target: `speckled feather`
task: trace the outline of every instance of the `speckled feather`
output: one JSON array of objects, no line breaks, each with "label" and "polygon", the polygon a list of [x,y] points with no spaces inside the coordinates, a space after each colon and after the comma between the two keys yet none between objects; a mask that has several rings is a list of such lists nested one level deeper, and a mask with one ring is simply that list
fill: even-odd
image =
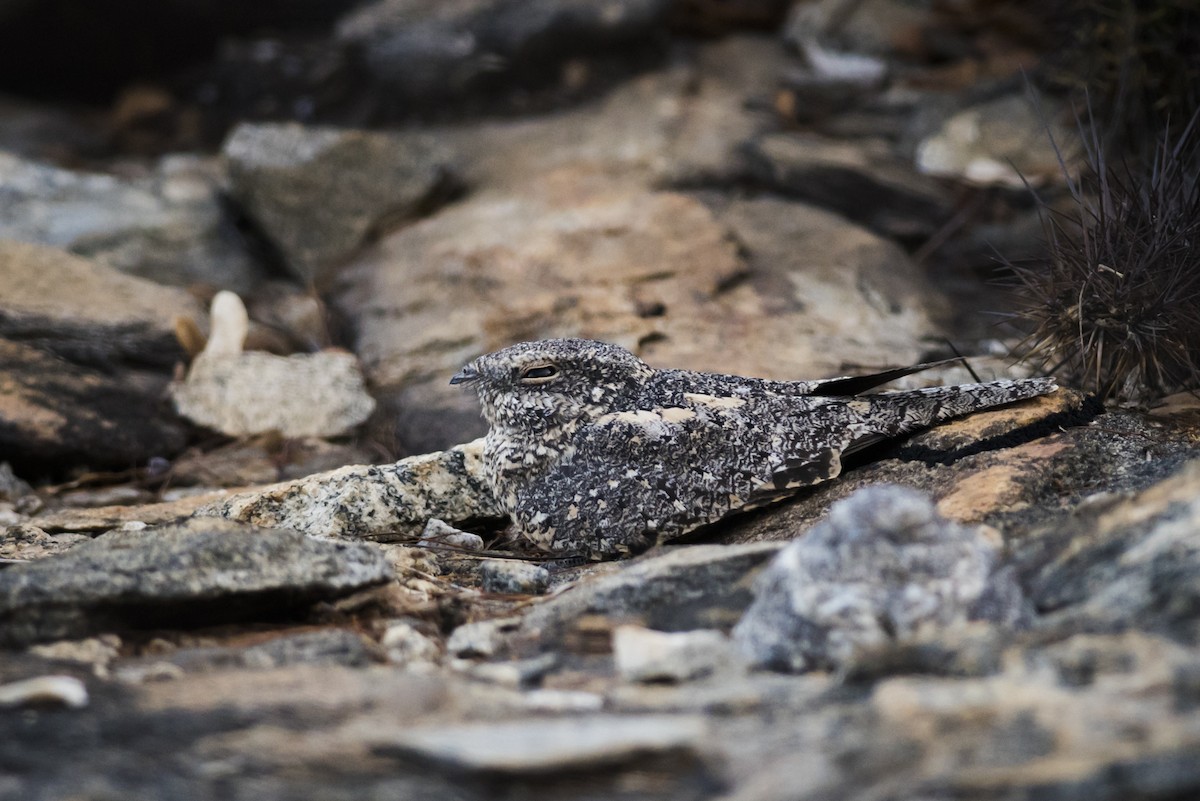
[{"label": "speckled feather", "polygon": [[490,429],[485,440],[484,468],[492,489],[522,535],[544,549],[608,558],[634,553],[737,512],[775,501],[801,488],[832,479],[840,473],[842,457],[871,444],[979,410],[1053,392],[1053,380],[1036,378],[863,395],[856,394],[931,365],[919,365],[869,376],[786,382],[686,371],[653,369],[624,348],[596,341],[567,339],[524,343],[478,358],[451,380],[475,386]]}]

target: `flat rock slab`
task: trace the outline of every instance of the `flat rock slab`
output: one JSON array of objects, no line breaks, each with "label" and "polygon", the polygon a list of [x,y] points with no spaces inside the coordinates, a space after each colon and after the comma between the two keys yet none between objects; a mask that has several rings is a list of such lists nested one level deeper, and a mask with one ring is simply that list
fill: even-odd
[{"label": "flat rock slab", "polygon": [[5,286],[0,298],[0,336],[48,350],[76,362],[92,364],[128,363],[167,367],[184,357],[183,351],[173,335],[176,318],[206,319],[204,309],[185,291],[121,273],[115,269],[53,247],[0,239],[0,285]]},{"label": "flat rock slab", "polygon": [[54,557],[11,567],[0,573],[0,646],[10,646],[128,628],[199,625],[275,616],[304,609],[315,601],[341,596],[388,580],[393,574],[382,552],[370,545],[319,541],[291,531],[261,529],[225,521],[197,520],[177,525],[133,531],[112,532]]},{"label": "flat rock slab", "polygon": [[700,744],[707,731],[701,717],[653,715],[596,715],[548,720],[533,719],[497,723],[453,725],[415,729],[378,748],[380,752],[409,756],[459,771],[511,774],[534,774],[619,765],[643,758],[648,754],[689,750]]}]

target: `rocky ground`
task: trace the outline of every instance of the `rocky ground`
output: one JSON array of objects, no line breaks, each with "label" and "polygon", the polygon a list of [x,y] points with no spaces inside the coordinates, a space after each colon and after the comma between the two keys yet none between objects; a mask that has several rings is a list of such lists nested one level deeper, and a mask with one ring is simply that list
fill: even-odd
[{"label": "rocky ground", "polygon": [[[316,798],[1075,799],[1182,799],[1200,796],[1200,406],[1187,392],[1145,409],[1109,408],[1073,390],[963,419],[865,454],[841,479],[617,564],[551,560],[503,537],[504,519],[480,475],[476,402],[446,382],[470,358],[521,339],[579,334],[622,343],[655,365],[804,379],[966,353],[983,379],[1030,374],[1006,357],[1019,332],[993,323],[1013,302],[990,282],[997,250],[1013,259],[1037,250],[1038,221],[1022,177],[1054,196],[1059,167],[1046,125],[1072,155],[1058,97],[1028,98],[1047,44],[1019,11],[986,4],[783,2],[382,1],[256,5],[251,13],[172,2],[150,16],[122,8],[53,28],[77,65],[20,74],[0,108],[0,799]],[[53,0],[0,1],[0,61],[38,56],[27,43],[62,11]],[[967,382],[967,370],[944,368],[906,382]],[[128,45],[156,29],[176,38],[178,49]]]}]

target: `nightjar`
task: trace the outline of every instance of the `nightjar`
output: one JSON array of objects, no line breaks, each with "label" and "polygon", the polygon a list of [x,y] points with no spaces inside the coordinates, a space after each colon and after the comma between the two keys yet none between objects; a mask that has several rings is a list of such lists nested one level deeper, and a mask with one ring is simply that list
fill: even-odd
[{"label": "nightjar", "polygon": [[1057,387],[1051,378],[1034,378],[871,394],[860,393],[932,365],[919,365],[863,376],[810,381],[777,381],[689,371],[652,368],[623,347],[591,340],[559,339],[523,343],[477,358],[453,377],[451,384],[470,384],[477,392],[489,430],[485,440],[484,467],[489,483],[520,534],[542,549],[607,559],[636,553],[736,512],[762,506],[839,475],[844,457],[880,441],[912,432],[946,419],[1051,392]]}]

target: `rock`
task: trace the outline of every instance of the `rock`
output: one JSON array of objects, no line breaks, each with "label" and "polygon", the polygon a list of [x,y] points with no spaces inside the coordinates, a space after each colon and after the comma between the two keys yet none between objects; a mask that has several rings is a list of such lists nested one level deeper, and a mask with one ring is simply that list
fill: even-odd
[{"label": "rock", "polygon": [[87,706],[89,698],[86,687],[79,679],[71,676],[43,676],[36,678],[0,685],[0,708],[45,705],[63,706],[77,709]]},{"label": "rock", "polygon": [[238,440],[212,449],[190,448],[167,466],[172,487],[236,487],[243,491],[247,486],[264,485],[285,480],[293,480],[346,465],[366,463],[375,455],[371,450],[354,443],[331,442],[313,437],[286,439],[276,434]]},{"label": "rock", "polygon": [[602,4],[556,0],[456,0],[452,4],[424,0],[377,0],[344,17],[338,28],[339,40],[360,50],[368,71],[398,102],[425,104],[443,102],[505,82],[545,83],[544,75],[557,75],[562,63],[573,56],[646,44],[660,30],[670,3],[665,0],[620,0]]},{"label": "rock", "polygon": [[504,515],[491,495],[481,471],[482,440],[478,440],[446,451],[408,458],[391,465],[349,467],[229,497],[198,510],[197,514],[330,536],[400,539],[419,535],[431,517],[457,522],[481,518],[498,518]]},{"label": "rock", "polygon": [[451,663],[451,667],[464,673],[473,679],[512,689],[527,688],[535,686],[552,670],[559,665],[560,660],[557,654],[547,653],[534,658],[499,662],[474,662],[463,660]]},{"label": "rock", "polygon": [[421,547],[428,547],[445,546],[472,551],[478,551],[484,549],[484,541],[479,535],[459,530],[439,519],[433,517],[427,523],[421,535],[422,539],[417,544]]},{"label": "rock", "polygon": [[[53,534],[55,539],[76,536],[82,533],[97,534],[113,529],[170,523],[190,515],[199,508],[227,498],[227,493],[222,491],[178,495],[164,502],[134,506],[122,506],[44,511],[35,517],[37,527]],[[167,492],[164,496],[171,498],[173,493]]]},{"label": "rock", "polygon": [[323,283],[327,274],[360,247],[369,235],[428,212],[433,202],[449,193],[451,153],[430,136],[305,127],[298,125],[242,124],[233,131],[223,148],[232,194],[280,252],[291,273],[306,283]]},{"label": "rock", "polygon": [[241,352],[248,326],[247,312],[237,295],[223,291],[214,298],[211,315],[213,329],[208,345],[192,364],[185,379],[170,389],[178,413],[198,424],[231,436],[251,436],[275,431],[286,437],[333,437],[345,434],[368,418],[376,405],[365,389],[357,360],[351,353],[331,351],[282,357],[260,352]]},{"label": "rock", "polygon": [[897,0],[866,0],[847,7],[834,0],[818,0],[801,4],[794,4],[784,25],[783,36],[791,45],[802,48],[810,42],[820,41],[858,53],[893,56],[911,51],[913,44],[921,41],[924,29],[930,26],[931,13],[925,6]]},{"label": "rock", "polygon": [[902,162],[882,140],[869,140],[850,143],[809,133],[778,132],[765,134],[747,145],[746,154],[751,174],[776,191],[829,209],[884,235],[905,240],[925,239],[932,235],[951,217],[955,209],[952,196],[934,180],[924,177]]},{"label": "rock", "polygon": [[1075,132],[1057,124],[1058,110],[1044,111],[1026,96],[1013,95],[968,108],[944,121],[941,130],[921,141],[916,154],[916,168],[929,175],[953,177],[970,184],[1022,188],[1028,183],[1033,185],[1062,180],[1059,151],[1068,164],[1074,159],[1078,146]]},{"label": "rock", "polygon": [[[588,336],[626,345],[656,366],[717,370],[774,378],[812,378],[840,370],[844,360],[910,362],[920,353],[919,338],[933,330],[927,311],[936,293],[922,289],[916,269],[898,248],[830,214],[777,200],[736,201],[717,213],[690,196],[631,187],[588,171],[563,170],[506,195],[478,195],[382,240],[375,250],[341,272],[341,289],[333,300],[344,314],[359,321],[355,348],[385,408],[397,415],[397,434],[405,451],[444,448],[468,433],[483,433],[474,401],[445,383],[468,360],[512,342],[554,336]],[[446,280],[456,280],[459,290],[450,297],[444,290]]]},{"label": "rock", "polygon": [[112,467],[123,469],[144,463],[156,456],[172,456],[186,444],[187,430],[160,401],[169,381],[166,376],[145,371],[125,370],[115,372],[72,364],[31,346],[0,339],[0,414],[6,423],[0,427],[0,451],[18,470],[27,475],[60,474],[86,466],[96,469]]},{"label": "rock", "polygon": [[537,595],[545,592],[549,586],[550,574],[546,568],[531,563],[509,560],[489,559],[480,563],[481,586],[484,592],[504,594],[520,594]]},{"label": "rock", "polygon": [[[651,629],[668,632],[731,627],[752,600],[747,575],[767,561],[781,546],[771,543],[733,546],[700,545],[672,547],[669,551],[621,563],[612,563],[526,611],[520,618],[501,618],[462,625],[455,629],[448,642],[448,651],[460,656],[530,656],[544,652],[552,643],[573,638],[581,649],[606,653],[611,649],[611,631],[616,621],[637,622]],[[595,633],[588,628],[592,621],[601,624]]]},{"label": "rock", "polygon": [[37,526],[27,523],[22,523],[0,527],[0,557],[23,561],[39,559],[60,553],[75,545],[91,539],[87,536],[76,534],[64,534],[52,535]]},{"label": "rock", "polygon": [[618,673],[624,680],[634,682],[682,682],[722,672],[736,663],[735,653],[727,637],[719,631],[707,630],[667,633],[632,625],[621,625],[613,630],[613,653]]},{"label": "rock", "polygon": [[756,665],[792,671],[843,665],[860,648],[913,637],[920,632],[982,617],[1009,627],[1027,622],[1028,611],[1011,571],[997,570],[997,543],[980,530],[970,530],[939,518],[930,499],[906,488],[883,486],[861,491],[831,508],[829,519],[786,548],[756,582],[755,601],[733,631],[740,650]]},{"label": "rock", "polygon": [[251,259],[239,232],[222,205],[218,179],[209,162],[188,155],[165,158],[150,175],[133,181],[106,174],[74,172],[0,153],[0,237],[58,247],[93,259],[122,272],[167,284],[201,283],[246,292],[264,277],[260,267]]},{"label": "rock", "polygon": [[441,658],[442,648],[437,641],[423,633],[410,623],[401,621],[389,625],[380,639],[380,644],[385,650],[388,658],[391,662],[404,665],[423,662],[428,663],[436,662]]},{"label": "rock", "polygon": [[6,289],[0,297],[0,337],[49,351],[77,363],[104,366],[123,364],[169,368],[185,356],[173,333],[178,319],[205,320],[203,308],[186,292],[127,275],[99,263],[74,256],[59,249],[13,241],[0,241],[0,282]]},{"label": "rock", "polygon": [[510,775],[535,775],[567,770],[575,771],[618,766],[643,760],[649,755],[692,751],[705,735],[706,728],[701,718],[681,716],[628,716],[590,715],[564,719],[529,720],[500,723],[414,728],[404,735],[379,743],[376,750],[447,770],[458,772]]},{"label": "rock", "polygon": [[300,612],[316,601],[340,596],[390,579],[392,574],[381,552],[369,545],[321,542],[295,532],[262,530],[223,521],[195,520],[173,526],[109,533],[60,555],[0,571],[0,644],[7,646],[130,628],[156,627],[168,622],[178,625],[189,620],[211,626],[214,622]]},{"label": "rock", "polygon": [[[357,633],[343,629],[324,629],[283,635],[249,645],[235,644],[207,647],[183,648],[164,656],[150,658],[151,663],[159,666],[165,663],[179,668],[179,675],[221,670],[245,669],[250,670],[267,670],[296,665],[344,665],[350,667],[362,667],[383,661],[380,649]],[[126,677],[135,675],[139,668],[149,666],[126,662],[121,667]]]},{"label": "rock", "polygon": [[7,501],[18,501],[33,492],[32,487],[26,482],[16,476],[8,462],[0,462],[0,500]]},{"label": "rock", "polygon": [[1044,622],[1051,627],[1122,629],[1132,628],[1165,632],[1191,643],[1200,642],[1200,523],[1200,459],[1190,460],[1172,475],[1134,494],[1120,495],[1077,509],[1075,513],[1035,533],[1039,551],[1024,551],[1033,600],[1040,612],[1056,614]]}]

